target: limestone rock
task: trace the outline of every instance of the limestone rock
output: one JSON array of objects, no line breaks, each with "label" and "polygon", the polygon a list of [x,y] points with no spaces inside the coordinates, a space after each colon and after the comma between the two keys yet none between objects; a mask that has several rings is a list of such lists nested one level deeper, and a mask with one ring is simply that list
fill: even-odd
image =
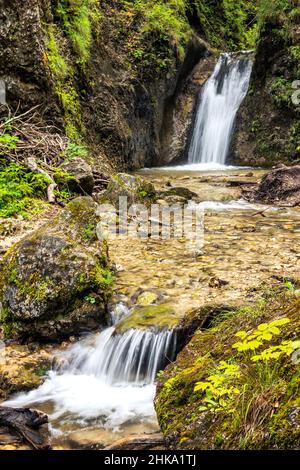
[{"label": "limestone rock", "polygon": [[70,160],[66,160],[61,166],[62,170],[69,174],[69,175],[73,177],[68,183],[68,186],[74,191],[78,193],[91,195],[95,184],[91,166],[82,158],[77,157]]},{"label": "limestone rock", "polygon": [[102,196],[102,200],[117,205],[120,197],[127,197],[127,201],[128,205],[135,203],[145,203],[155,197],[155,190],[153,185],[149,182],[145,182],[142,178],[124,173],[118,173],[120,174],[113,175],[110,180],[106,191]]}]

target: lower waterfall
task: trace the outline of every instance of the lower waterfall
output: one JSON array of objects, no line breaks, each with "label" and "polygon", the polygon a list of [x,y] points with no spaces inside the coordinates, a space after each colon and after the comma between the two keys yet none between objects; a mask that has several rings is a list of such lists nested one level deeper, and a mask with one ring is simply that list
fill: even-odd
[{"label": "lower waterfall", "polygon": [[228,154],[235,120],[237,112],[247,92],[249,84],[252,68],[252,59],[250,53],[245,53],[231,54],[225,53],[221,55],[213,73],[206,83],[201,93],[197,114],[188,156],[188,164],[203,164],[224,165]]},{"label": "lower waterfall", "polygon": [[117,334],[117,324],[128,312],[122,303],[116,308],[111,317],[113,325],[100,333],[92,334],[71,346],[65,351],[57,355],[55,368],[48,375],[44,383],[38,388],[27,393],[23,393],[6,402],[6,405],[15,407],[30,406],[38,408],[43,404],[48,403],[52,404],[53,412],[49,414],[51,422],[58,419],[89,421],[95,419],[100,426],[115,430],[127,422],[149,420],[155,416],[153,401],[155,393],[155,380],[157,372],[165,367],[170,361],[174,360],[176,352],[176,330],[151,331],[131,329],[121,334]]}]

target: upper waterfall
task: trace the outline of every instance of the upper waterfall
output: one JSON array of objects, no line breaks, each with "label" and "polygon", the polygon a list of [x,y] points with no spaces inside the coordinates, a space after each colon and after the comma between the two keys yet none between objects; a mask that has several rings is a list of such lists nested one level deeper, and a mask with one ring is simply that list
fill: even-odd
[{"label": "upper waterfall", "polygon": [[189,164],[198,163],[211,163],[224,165],[229,149],[235,118],[238,110],[248,90],[252,67],[252,60],[249,54],[232,54],[224,53],[220,57],[213,73],[206,83],[202,91],[196,117],[195,125],[189,150],[188,158]]}]

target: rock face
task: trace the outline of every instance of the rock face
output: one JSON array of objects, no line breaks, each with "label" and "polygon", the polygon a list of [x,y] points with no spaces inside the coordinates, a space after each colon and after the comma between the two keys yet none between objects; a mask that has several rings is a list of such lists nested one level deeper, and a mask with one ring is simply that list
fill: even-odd
[{"label": "rock face", "polygon": [[292,167],[283,167],[273,170],[262,178],[257,190],[249,194],[249,198],[268,203],[272,203],[290,206],[295,206],[300,204],[300,164]]},{"label": "rock face", "polygon": [[7,337],[35,338],[47,340],[54,340],[94,328],[105,321],[105,303],[111,277],[107,264],[107,254],[105,249],[96,238],[96,205],[90,197],[82,197],[72,201],[58,217],[18,243],[3,258],[3,271],[1,281],[1,296],[2,302],[1,323]]},{"label": "rock face", "polygon": [[[174,128],[164,128],[163,122],[174,113],[181,116],[183,104],[179,104],[179,111],[175,110],[181,90],[196,64],[207,55],[207,44],[191,33],[183,54],[179,54],[178,46],[172,38],[154,31],[142,40],[142,35],[145,19],[135,7],[120,1],[87,1],[86,31],[90,31],[86,38],[84,29],[77,31],[72,21],[81,7],[80,2],[61,2],[45,0],[6,0],[1,4],[0,38],[0,78],[6,82],[8,103],[13,108],[19,107],[19,112],[40,104],[45,124],[49,120],[67,133],[72,140],[80,140],[84,137],[97,156],[95,163],[103,171],[116,167],[122,170],[154,165],[159,161],[161,152],[167,156]],[[184,148],[185,132],[176,131],[176,149],[168,157],[168,161],[178,157],[180,151]],[[184,28],[190,28],[186,17]]]},{"label": "rock face", "polygon": [[216,57],[210,56],[199,61],[190,75],[185,81],[180,82],[175,95],[166,102],[165,109],[165,117],[161,133],[161,137],[162,147],[159,156],[158,164],[162,166],[170,163],[181,162],[187,160],[189,145],[192,133],[193,125],[195,119],[197,106],[201,90],[206,81],[212,73],[214,69],[216,61]]},{"label": "rock face", "polygon": [[300,35],[299,24],[299,14],[294,9],[294,14],[287,15],[283,14],[269,18],[262,29],[255,60],[248,95],[242,105],[238,114],[237,125],[237,131],[235,135],[232,152],[231,163],[258,166],[272,166],[278,162],[292,162],[300,157],[300,124],[299,87],[295,81],[299,80],[298,65],[299,67],[298,47]]},{"label": "rock face", "polygon": [[95,183],[91,167],[84,159],[77,157],[71,160],[67,160],[61,165],[61,169],[73,177],[68,183],[68,185],[72,191],[78,193],[91,195],[93,191]]},{"label": "rock face", "polygon": [[25,101],[27,109],[38,104],[42,105],[44,114],[62,125],[62,121],[59,117],[59,111],[51,84],[51,78],[49,70],[45,62],[44,32],[42,26],[43,21],[47,22],[51,21],[50,2],[46,0],[41,1],[33,0],[4,0],[1,2],[0,25],[0,78],[5,80],[8,103],[14,108],[20,103],[21,109],[25,107]]}]

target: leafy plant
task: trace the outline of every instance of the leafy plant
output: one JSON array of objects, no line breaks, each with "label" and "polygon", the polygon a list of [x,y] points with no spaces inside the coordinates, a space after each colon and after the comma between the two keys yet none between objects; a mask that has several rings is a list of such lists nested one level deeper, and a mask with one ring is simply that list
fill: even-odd
[{"label": "leafy plant", "polygon": [[9,217],[18,214],[25,216],[28,216],[30,212],[35,212],[40,210],[43,204],[42,200],[36,199],[39,197],[44,197],[46,194],[46,190],[49,184],[49,179],[43,175],[31,172],[24,167],[15,163],[11,163],[5,166],[5,162],[2,162],[2,166],[0,166],[0,217]]},{"label": "leafy plant", "polygon": [[208,377],[206,381],[197,382],[194,389],[195,392],[200,391],[206,393],[202,401],[203,405],[198,410],[203,411],[210,410],[214,412],[225,411],[229,413],[233,412],[232,402],[235,396],[240,394],[240,390],[232,383],[238,379],[239,379],[241,375],[239,366],[234,364],[230,364],[222,360],[216,369],[215,369],[213,374]]},{"label": "leafy plant", "polygon": [[72,159],[78,157],[82,158],[86,158],[88,155],[88,149],[84,146],[79,144],[73,143],[75,142],[71,142],[69,143],[68,144],[65,153],[65,154],[68,159]]},{"label": "leafy plant", "polygon": [[17,136],[6,133],[0,135],[0,155],[4,153],[3,150],[15,150],[17,147],[17,145],[20,140],[21,139]]},{"label": "leafy plant", "polygon": [[280,335],[280,327],[290,322],[289,318],[283,318],[281,319],[275,320],[269,323],[262,323],[250,334],[245,331],[238,332],[235,336],[242,340],[236,343],[231,346],[239,352],[249,351],[249,350],[253,351],[262,346],[264,341],[270,341],[274,335]]},{"label": "leafy plant", "polygon": [[97,300],[96,299],[93,295],[89,294],[90,295],[86,295],[84,298],[84,300],[92,305],[96,304]]}]

